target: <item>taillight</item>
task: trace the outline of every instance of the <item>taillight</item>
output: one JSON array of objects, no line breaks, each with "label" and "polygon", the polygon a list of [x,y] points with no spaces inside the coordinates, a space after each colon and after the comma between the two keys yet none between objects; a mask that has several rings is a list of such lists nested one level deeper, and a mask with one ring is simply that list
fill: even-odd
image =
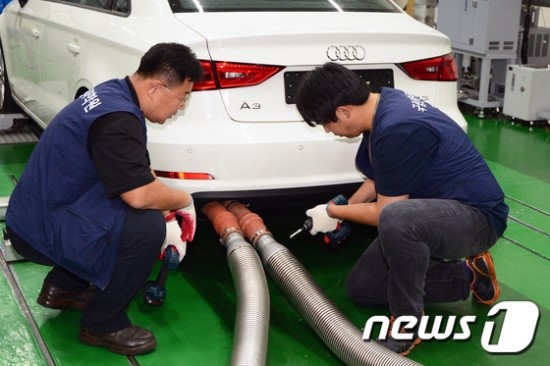
[{"label": "taillight", "polygon": [[161,177],[174,179],[187,180],[214,180],[213,176],[207,173],[193,172],[171,172],[154,170],[157,177]]},{"label": "taillight", "polygon": [[284,66],[264,65],[250,64],[214,61],[206,61],[202,60],[201,64],[204,70],[204,76],[201,81],[194,83],[193,91],[220,89],[238,87],[251,86],[259,84],[263,82],[281,70]]},{"label": "taillight", "polygon": [[447,54],[439,57],[409,62],[401,64],[402,68],[411,78],[419,80],[452,81],[457,81],[457,69],[454,60],[454,56],[451,52]]},{"label": "taillight", "polygon": [[217,78],[215,74],[215,69],[211,62],[202,60],[200,62],[203,68],[204,72],[202,80],[198,82],[194,83],[193,89],[194,91],[203,90],[211,90],[218,89],[219,85],[217,82]]}]

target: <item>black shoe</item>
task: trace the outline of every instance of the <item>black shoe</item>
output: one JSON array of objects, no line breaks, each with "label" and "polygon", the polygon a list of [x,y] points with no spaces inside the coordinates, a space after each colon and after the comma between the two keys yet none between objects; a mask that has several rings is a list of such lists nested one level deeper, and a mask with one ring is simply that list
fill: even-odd
[{"label": "black shoe", "polygon": [[473,275],[470,287],[475,300],[481,304],[492,305],[497,302],[500,294],[500,290],[496,275],[494,264],[491,254],[487,251],[486,251],[474,256],[466,258],[465,263],[471,271]]},{"label": "black shoe", "polygon": [[91,287],[87,290],[83,292],[77,293],[62,289],[56,286],[46,282],[44,282],[37,300],[37,303],[45,307],[55,309],[63,309],[70,307],[79,310],[83,310],[87,305],[93,296],[95,288]]},{"label": "black shoe", "polygon": [[385,340],[380,339],[376,341],[379,344],[390,350],[403,356],[408,355],[415,346],[421,343],[421,339],[417,336],[418,323],[413,330],[406,330],[403,328],[399,329],[399,333],[412,333],[412,340],[401,340],[395,339],[392,335],[392,331],[395,318],[394,316],[391,316],[389,329]]},{"label": "black shoe", "polygon": [[79,332],[79,340],[83,343],[94,346],[102,346],[115,353],[127,355],[136,355],[148,353],[155,349],[156,345],[156,340],[152,332],[136,326],[131,325],[121,330],[98,336],[90,334],[86,328],[81,328]]}]

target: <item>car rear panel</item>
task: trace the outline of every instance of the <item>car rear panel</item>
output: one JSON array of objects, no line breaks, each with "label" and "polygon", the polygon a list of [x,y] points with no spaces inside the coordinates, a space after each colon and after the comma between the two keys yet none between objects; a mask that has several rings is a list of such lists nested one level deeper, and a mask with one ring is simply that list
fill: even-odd
[{"label": "car rear panel", "polygon": [[406,89],[436,104],[437,82],[414,82],[398,67],[399,63],[435,57],[450,52],[450,43],[445,36],[401,13],[249,13],[245,15],[233,13],[201,14],[200,18],[195,14],[177,14],[180,20],[206,38],[212,61],[226,61],[265,65],[281,65],[284,69],[260,85],[246,87],[222,89],[221,96],[228,114],[234,121],[259,123],[268,122],[288,122],[301,120],[294,105],[288,102],[288,78],[298,73],[307,71],[334,58],[334,47],[352,47],[360,50],[356,60],[335,60],[357,71],[381,73],[388,75],[388,85]]},{"label": "car rear panel", "polygon": [[[283,69],[259,85],[194,92],[181,120],[170,121],[164,126],[150,126],[149,131],[149,148],[154,169],[163,172],[188,172],[209,174],[213,179],[207,180],[165,179],[169,184],[194,192],[197,198],[215,192],[239,191],[249,196],[251,187],[258,192],[264,190],[342,185],[359,182],[363,179],[355,168],[354,159],[361,138],[339,138],[327,133],[320,127],[312,128],[303,122],[292,100],[292,79],[328,61],[327,50],[334,46],[356,46],[365,48],[364,59],[337,61],[362,74],[377,75],[380,83],[405,89],[435,104],[441,83],[449,94],[456,96],[456,83],[413,80],[399,67],[399,63],[441,56],[451,51],[448,38],[402,13],[214,13],[200,14],[175,14],[179,20],[205,38],[212,61],[224,61],[256,65],[280,65]],[[456,98],[451,109],[456,109]]]}]

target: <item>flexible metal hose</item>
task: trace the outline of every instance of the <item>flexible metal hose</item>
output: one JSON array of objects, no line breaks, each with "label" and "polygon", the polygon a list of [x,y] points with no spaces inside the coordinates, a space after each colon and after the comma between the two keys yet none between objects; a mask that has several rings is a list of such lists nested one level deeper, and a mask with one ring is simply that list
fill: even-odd
[{"label": "flexible metal hose", "polygon": [[213,222],[216,229],[221,238],[222,245],[226,247],[228,264],[233,280],[237,295],[237,304],[231,365],[238,366],[244,366],[265,365],[266,361],[268,339],[270,306],[268,286],[263,268],[257,253],[251,245],[244,239],[234,216],[228,212],[218,202],[211,202],[204,206],[204,213]]},{"label": "flexible metal hose", "polygon": [[245,206],[237,202],[229,202],[225,205],[237,218],[240,226],[245,236],[254,246],[259,253],[265,268],[316,333],[331,350],[344,362],[348,365],[361,365],[378,366],[395,365],[399,366],[418,365],[418,363],[390,351],[374,342],[362,340],[362,335],[359,329],[350,322],[325,294],[308,272],[287,248],[276,241],[268,230],[259,216],[250,212]]}]

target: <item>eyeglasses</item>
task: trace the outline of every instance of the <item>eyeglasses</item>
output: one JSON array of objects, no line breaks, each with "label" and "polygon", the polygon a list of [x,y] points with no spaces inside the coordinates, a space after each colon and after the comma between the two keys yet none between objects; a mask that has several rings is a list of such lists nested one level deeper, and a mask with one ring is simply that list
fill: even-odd
[{"label": "eyeglasses", "polygon": [[163,87],[173,94],[174,95],[180,100],[180,102],[182,105],[189,100],[191,94],[190,93],[186,93],[183,97],[180,96],[166,85],[163,83],[162,82]]}]

